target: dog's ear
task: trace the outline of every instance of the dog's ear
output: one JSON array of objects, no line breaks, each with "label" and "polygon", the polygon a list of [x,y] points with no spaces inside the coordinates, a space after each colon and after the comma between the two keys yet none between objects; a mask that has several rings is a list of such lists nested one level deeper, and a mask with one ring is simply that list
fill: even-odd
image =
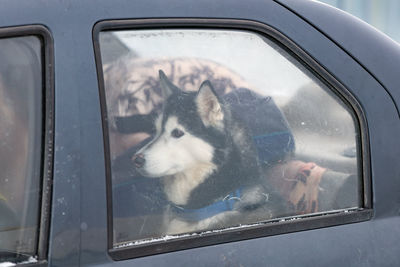
[{"label": "dog's ear", "polygon": [[181,90],[177,87],[170,81],[162,70],[159,70],[159,74],[160,82],[162,93],[163,98],[166,99],[175,92],[176,93],[180,91]]},{"label": "dog's ear", "polygon": [[200,87],[196,97],[196,101],[197,109],[204,124],[207,127],[211,126],[221,130],[223,130],[223,125],[224,114],[221,102],[215,92],[210,82],[205,80]]}]

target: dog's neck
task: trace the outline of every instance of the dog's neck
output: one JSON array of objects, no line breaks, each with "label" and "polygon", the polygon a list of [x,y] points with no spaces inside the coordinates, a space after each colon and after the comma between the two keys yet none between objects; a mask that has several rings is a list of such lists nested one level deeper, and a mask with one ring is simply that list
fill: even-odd
[{"label": "dog's neck", "polygon": [[164,178],[164,190],[169,201],[177,205],[186,205],[189,199],[191,191],[194,189],[211,175],[216,168],[215,164],[209,163],[207,164],[200,164],[200,165],[174,175],[170,176]]}]

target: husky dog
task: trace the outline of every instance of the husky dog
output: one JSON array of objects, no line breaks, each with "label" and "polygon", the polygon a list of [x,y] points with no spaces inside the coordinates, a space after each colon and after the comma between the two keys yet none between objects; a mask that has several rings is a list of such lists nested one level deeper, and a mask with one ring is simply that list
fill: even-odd
[{"label": "husky dog", "polygon": [[166,197],[170,203],[166,216],[164,234],[173,234],[223,228],[243,224],[254,223],[274,217],[275,197],[269,190],[261,174],[256,151],[252,140],[245,125],[238,118],[223,99],[217,95],[209,81],[204,81],[197,92],[188,92],[180,89],[170,82],[160,69],[160,81],[165,101],[162,112],[155,121],[156,135],[131,158],[139,173],[146,177],[161,177]]}]

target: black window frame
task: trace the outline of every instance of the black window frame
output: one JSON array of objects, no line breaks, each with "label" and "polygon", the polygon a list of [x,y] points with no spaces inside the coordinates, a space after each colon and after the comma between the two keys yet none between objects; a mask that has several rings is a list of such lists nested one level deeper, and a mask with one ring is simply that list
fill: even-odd
[{"label": "black window frame", "polygon": [[41,193],[39,197],[39,211],[38,233],[36,251],[35,256],[38,261],[28,266],[42,266],[47,265],[51,206],[52,191],[53,169],[54,147],[54,44],[52,35],[50,31],[46,26],[39,24],[29,25],[5,27],[0,28],[0,39],[9,38],[31,36],[38,37],[41,43],[42,93],[42,105],[41,110],[42,114],[41,145],[40,173],[41,189]]},{"label": "black window frame", "polygon": [[[93,27],[92,34],[98,81],[100,99],[105,157],[105,166],[106,178],[108,253],[113,260],[123,260],[181,250],[255,238],[346,224],[370,220],[373,214],[370,163],[370,153],[367,123],[363,109],[358,101],[343,84],[342,84],[327,70],[289,38],[271,26],[259,22],[248,20],[234,19],[166,18],[162,19],[140,19],[106,20],[97,22]],[[290,54],[330,89],[333,93],[339,97],[354,114],[359,123],[356,127],[360,134],[360,150],[357,156],[359,160],[359,170],[362,177],[361,190],[362,203],[361,207],[350,211],[324,212],[316,214],[307,214],[303,216],[296,216],[299,220],[284,220],[280,218],[265,223],[238,229],[229,229],[213,233],[180,237],[166,241],[155,241],[149,243],[118,248],[113,248],[113,222],[112,199],[111,163],[105,90],[99,38],[100,32],[122,30],[145,30],[173,29],[210,29],[239,30],[255,33],[265,37],[275,42]]]}]

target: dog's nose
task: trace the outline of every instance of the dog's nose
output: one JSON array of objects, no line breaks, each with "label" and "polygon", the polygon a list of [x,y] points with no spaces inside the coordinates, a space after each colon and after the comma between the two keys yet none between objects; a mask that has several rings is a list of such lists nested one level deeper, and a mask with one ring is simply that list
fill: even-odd
[{"label": "dog's nose", "polygon": [[143,167],[145,163],[145,159],[143,154],[135,154],[132,158],[133,161],[136,167],[139,168]]}]

